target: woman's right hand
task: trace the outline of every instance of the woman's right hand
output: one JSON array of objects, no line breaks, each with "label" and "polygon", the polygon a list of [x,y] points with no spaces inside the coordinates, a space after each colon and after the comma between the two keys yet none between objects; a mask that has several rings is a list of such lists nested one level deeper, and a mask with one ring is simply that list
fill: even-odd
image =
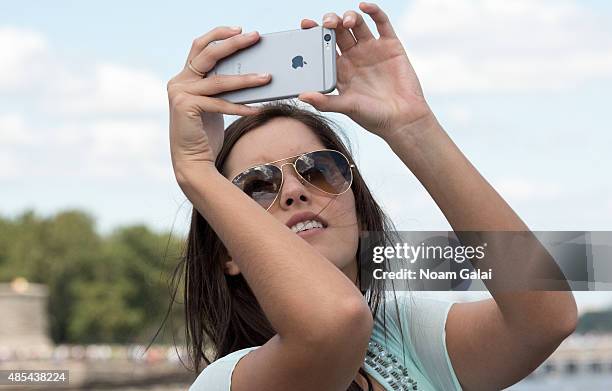
[{"label": "woman's right hand", "polygon": [[[259,34],[255,32],[240,34],[241,28],[217,27],[193,41],[184,69],[170,80],[167,86],[170,111],[170,142],[172,162],[175,173],[180,182],[179,173],[193,165],[203,163],[213,165],[223,142],[224,134],[224,125],[223,114],[250,115],[257,113],[258,108],[239,104],[234,104],[220,98],[215,98],[210,96],[223,92],[266,84],[270,81],[270,74],[218,75],[202,78],[188,66],[190,62],[193,68],[203,73],[209,72],[219,60],[239,50],[252,45],[259,40]],[[209,45],[212,41],[220,41],[215,44]]]}]

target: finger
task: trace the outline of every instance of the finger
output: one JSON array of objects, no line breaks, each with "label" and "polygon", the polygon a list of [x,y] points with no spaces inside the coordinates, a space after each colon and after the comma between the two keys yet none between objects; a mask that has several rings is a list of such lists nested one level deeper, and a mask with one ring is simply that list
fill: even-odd
[{"label": "finger", "polygon": [[192,44],[187,60],[186,64],[199,54],[211,41],[217,40],[226,39],[238,34],[241,32],[241,27],[237,26],[233,27],[219,26],[210,31],[203,35],[195,39]]},{"label": "finger", "polygon": [[351,48],[356,45],[356,41],[351,32],[343,27],[341,18],[337,14],[333,13],[326,13],[323,18],[323,27],[335,29],[336,35],[336,42],[342,53],[345,52]]},{"label": "finger", "polygon": [[393,28],[389,20],[387,15],[376,4],[372,3],[367,3],[363,2],[359,4],[360,10],[368,14],[376,24],[378,32],[381,38],[397,38]]},{"label": "finger", "polygon": [[[220,98],[216,98],[205,96],[200,96],[183,93],[177,96],[180,96],[180,103],[176,104],[175,108],[182,111],[195,109],[200,112],[217,113],[242,116],[255,114],[259,111],[259,107],[232,103]],[[179,100],[177,97],[177,103]]]},{"label": "finger", "polygon": [[301,28],[303,29],[307,29],[312,28],[318,26],[318,24],[314,21],[310,19],[302,19],[301,24]]},{"label": "finger", "polygon": [[209,45],[199,54],[192,60],[192,65],[201,72],[205,73],[211,70],[219,60],[241,49],[251,46],[259,40],[259,34],[255,31],[249,33],[237,35],[215,44]]},{"label": "finger", "polygon": [[270,74],[254,74],[238,75],[216,75],[202,79],[193,82],[185,83],[180,87],[183,91],[195,95],[207,96],[229,91],[245,88],[254,87],[266,84],[270,82],[271,78]]},{"label": "finger", "polygon": [[338,95],[325,95],[321,93],[317,92],[306,92],[299,95],[298,99],[313,106],[316,110],[327,112],[331,111],[341,113],[347,113],[349,108],[346,103],[345,99]]},{"label": "finger", "polygon": [[[302,29],[306,29],[318,26],[318,23],[313,20],[309,19],[302,19],[301,23],[301,27]],[[336,47],[336,59],[337,61],[340,57],[340,53]]]},{"label": "finger", "polygon": [[354,11],[346,11],[343,16],[343,27],[347,29],[351,29],[357,41],[366,41],[374,39],[374,36],[365,22],[361,14]]},{"label": "finger", "polygon": [[189,62],[203,51],[204,48],[212,42],[216,40],[221,40],[229,38],[238,34],[241,32],[241,27],[237,26],[233,27],[219,26],[194,40],[193,42],[185,64],[183,69],[173,78],[172,83],[187,80],[192,80],[202,78],[188,67]]},{"label": "finger", "polygon": [[231,115],[238,115],[242,116],[251,115],[255,114],[259,112],[259,107],[253,106],[249,106],[242,104],[237,104],[229,102],[223,99],[218,98],[204,97],[195,97],[200,98],[206,101],[207,112],[214,112]]}]

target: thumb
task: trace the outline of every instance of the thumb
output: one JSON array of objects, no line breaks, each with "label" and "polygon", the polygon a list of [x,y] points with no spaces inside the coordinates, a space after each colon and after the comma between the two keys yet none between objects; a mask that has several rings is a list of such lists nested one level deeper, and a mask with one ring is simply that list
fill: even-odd
[{"label": "thumb", "polygon": [[342,113],[346,110],[344,110],[343,99],[338,95],[325,95],[321,93],[317,92],[306,92],[299,95],[298,99],[313,106],[315,108],[320,111],[328,112],[330,111]]}]

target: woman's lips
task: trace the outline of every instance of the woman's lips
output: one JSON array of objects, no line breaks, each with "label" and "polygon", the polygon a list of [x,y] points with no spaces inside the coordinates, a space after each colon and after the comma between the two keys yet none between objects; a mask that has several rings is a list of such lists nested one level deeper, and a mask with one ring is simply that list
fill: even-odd
[{"label": "woman's lips", "polygon": [[303,238],[307,238],[320,233],[324,231],[327,228],[320,228],[316,227],[318,228],[313,228],[306,230],[298,232],[297,235]]}]

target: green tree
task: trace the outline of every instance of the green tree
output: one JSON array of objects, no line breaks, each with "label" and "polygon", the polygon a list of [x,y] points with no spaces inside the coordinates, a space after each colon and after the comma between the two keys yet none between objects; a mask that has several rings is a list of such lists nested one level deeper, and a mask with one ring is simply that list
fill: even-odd
[{"label": "green tree", "polygon": [[[148,343],[160,324],[169,302],[168,278],[180,254],[181,240],[167,233],[156,233],[142,225],[118,228],[106,237],[99,235],[95,228],[95,220],[89,214],[76,210],[68,210],[47,218],[38,216],[32,211],[27,211],[13,219],[0,218],[0,281],[10,281],[17,277],[24,277],[30,281],[48,285],[49,292],[49,315],[51,335],[55,343],[134,342]],[[181,308],[176,306],[173,314],[179,321],[179,329],[182,317],[176,317]],[[162,336],[161,341],[170,341],[170,336]]]}]

